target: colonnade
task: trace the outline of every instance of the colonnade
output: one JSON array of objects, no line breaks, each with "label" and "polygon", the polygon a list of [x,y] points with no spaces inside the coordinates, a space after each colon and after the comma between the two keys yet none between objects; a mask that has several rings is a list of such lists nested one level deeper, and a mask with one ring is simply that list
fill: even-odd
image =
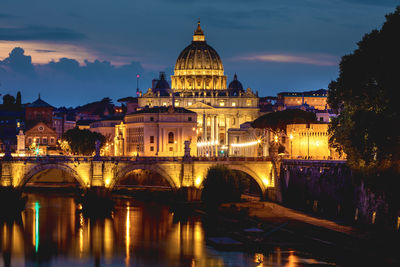
[{"label": "colonnade", "polygon": [[[209,114],[203,113],[202,118],[202,129],[201,138],[198,143],[198,152],[199,156],[218,156],[219,148],[226,153],[228,152],[228,129],[232,128],[236,128],[235,125],[239,125],[239,115],[227,115]],[[221,141],[221,133],[225,135]]]}]

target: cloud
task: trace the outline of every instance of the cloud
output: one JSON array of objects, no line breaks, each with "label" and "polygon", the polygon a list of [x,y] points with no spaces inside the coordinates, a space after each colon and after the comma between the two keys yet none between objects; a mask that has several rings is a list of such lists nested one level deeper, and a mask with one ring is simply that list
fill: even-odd
[{"label": "cloud", "polygon": [[56,50],[42,49],[36,49],[33,51],[40,53],[51,53],[58,52]]},{"label": "cloud", "polygon": [[253,61],[264,61],[269,62],[288,63],[292,63],[312,65],[325,66],[337,66],[338,62],[339,62],[339,58],[334,56],[321,54],[311,55],[302,55],[280,54],[267,53],[263,54],[253,55],[235,58],[236,60]]},{"label": "cloud", "polygon": [[342,1],[356,4],[368,5],[383,6],[395,6],[399,4],[399,1],[397,0],[344,0]]},{"label": "cloud", "polygon": [[9,93],[15,95],[17,90],[22,92],[24,102],[29,102],[35,99],[39,92],[45,100],[55,106],[75,106],[84,104],[91,101],[95,101],[107,96],[116,99],[123,97],[135,95],[136,91],[136,74],[140,74],[140,88],[145,92],[151,85],[151,79],[158,77],[158,73],[145,70],[140,62],[135,61],[125,64],[117,66],[108,61],[92,60],[85,60],[81,63],[75,59],[66,57],[51,61],[44,64],[32,64],[31,56],[25,54],[24,49],[17,47],[10,52],[8,57],[0,61],[0,77],[2,92]]},{"label": "cloud", "polygon": [[8,68],[14,71],[15,72],[30,76],[34,75],[35,74],[34,67],[32,63],[31,57],[24,54],[24,50],[19,47],[15,47],[9,54],[9,56],[2,61],[0,61],[0,66],[4,66],[2,67],[6,69]]},{"label": "cloud", "polygon": [[54,27],[55,28],[40,26],[36,26],[33,25],[24,27],[16,28],[0,28],[0,40],[14,41],[29,40],[57,41],[68,41],[79,40],[85,38],[85,35],[66,28],[62,28]]}]

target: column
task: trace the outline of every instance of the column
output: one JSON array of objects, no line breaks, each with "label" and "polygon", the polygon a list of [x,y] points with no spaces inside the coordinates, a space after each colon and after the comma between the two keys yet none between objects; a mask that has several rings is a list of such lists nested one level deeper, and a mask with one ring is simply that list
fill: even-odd
[{"label": "column", "polygon": [[216,140],[217,144],[215,144],[215,148],[216,156],[218,156],[219,138],[219,119],[217,114],[215,117],[215,137],[216,135],[215,142]]},{"label": "column", "polygon": [[213,115],[211,115],[211,138],[210,142],[211,140],[210,149],[210,156],[213,156],[214,152],[213,145],[214,140],[215,142],[215,116]]}]

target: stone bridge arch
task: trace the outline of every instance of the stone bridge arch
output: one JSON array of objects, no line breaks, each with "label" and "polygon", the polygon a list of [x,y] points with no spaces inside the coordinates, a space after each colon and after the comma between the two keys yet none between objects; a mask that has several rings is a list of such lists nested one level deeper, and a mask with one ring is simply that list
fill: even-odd
[{"label": "stone bridge arch", "polygon": [[266,191],[266,187],[262,178],[255,172],[249,168],[243,165],[238,165],[232,164],[234,165],[227,165],[228,168],[234,170],[243,172],[250,176],[258,185],[263,195]]},{"label": "stone bridge arch", "polygon": [[81,187],[85,188],[86,184],[82,178],[74,169],[69,166],[64,164],[48,163],[43,163],[45,164],[40,164],[30,169],[23,175],[22,179],[18,182],[17,187],[24,187],[29,181],[33,176],[45,170],[54,169],[58,169],[64,171],[70,175],[79,183]]},{"label": "stone bridge arch", "polygon": [[129,173],[135,170],[148,170],[156,173],[163,177],[170,185],[173,191],[175,191],[180,188],[179,181],[175,181],[169,174],[168,171],[161,167],[160,165],[156,164],[131,164],[129,165],[124,167],[115,174],[114,178],[111,182],[109,186],[111,189],[123,178]]}]

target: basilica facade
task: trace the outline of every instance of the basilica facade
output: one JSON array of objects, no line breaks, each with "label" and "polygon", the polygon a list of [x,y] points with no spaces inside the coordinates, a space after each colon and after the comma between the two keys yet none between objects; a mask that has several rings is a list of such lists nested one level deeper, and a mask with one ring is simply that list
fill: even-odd
[{"label": "basilica facade", "polygon": [[138,107],[170,106],[184,108],[197,113],[197,124],[196,128],[197,140],[197,151],[199,156],[216,156],[228,153],[228,128],[239,128],[241,124],[255,120],[259,115],[258,95],[248,87],[245,91],[236,74],[227,87],[227,78],[224,74],[224,68],[221,59],[216,51],[206,42],[204,33],[199,22],[193,36],[192,42],[180,53],[175,64],[174,73],[171,77],[171,87],[167,82],[163,73],[160,78],[148,91],[138,98]]}]

